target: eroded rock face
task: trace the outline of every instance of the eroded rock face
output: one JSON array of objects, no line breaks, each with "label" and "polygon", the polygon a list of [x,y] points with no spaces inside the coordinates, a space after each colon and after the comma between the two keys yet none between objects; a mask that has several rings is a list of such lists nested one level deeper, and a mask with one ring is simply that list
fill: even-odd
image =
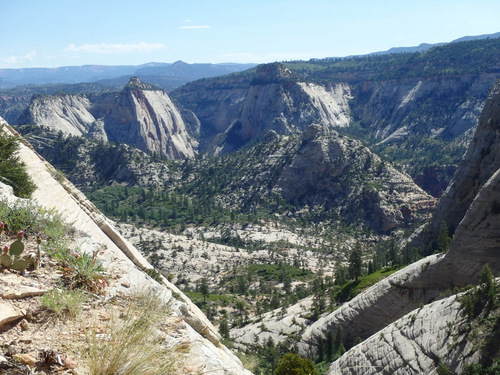
[{"label": "eroded rock face", "polygon": [[277,186],[284,198],[290,201],[299,201],[311,205],[337,206],[338,211],[343,217],[356,216],[365,220],[369,226],[380,232],[386,232],[402,225],[410,220],[422,220],[433,208],[435,203],[434,199],[417,187],[409,177],[397,171],[363,146],[360,142],[340,135],[335,131],[320,125],[312,125],[304,131],[300,144],[278,179]]},{"label": "eroded rock face", "polygon": [[[383,142],[388,142],[398,139],[403,139],[416,132],[420,134],[437,135],[450,139],[454,138],[476,126],[490,88],[498,78],[496,74],[464,75],[455,76],[406,78],[395,80],[366,81],[352,89],[355,103],[352,104],[355,119],[371,126],[370,132]],[[443,116],[443,105],[452,111]]]},{"label": "eroded rock face", "polygon": [[41,126],[45,126],[68,135],[80,136],[87,133],[92,125],[96,120],[90,111],[92,105],[88,97],[81,95],[59,94],[51,96],[37,96],[31,102],[28,108],[24,111],[19,120],[19,123],[26,124],[35,124]]},{"label": "eroded rock face", "polygon": [[165,92],[143,83],[136,78],[132,78],[126,88],[119,93],[105,94],[92,98],[84,95],[60,94],[34,97],[30,105],[19,118],[18,123],[45,126],[56,131],[61,131],[64,135],[85,136],[107,141],[126,143],[151,154],[155,154],[168,159],[185,159],[194,157],[197,143],[189,134],[178,110]]},{"label": "eroded rock face", "polygon": [[299,348],[301,352],[308,355],[316,352],[318,337],[325,337],[327,331],[335,332],[338,326],[343,326],[345,342],[348,346],[352,345],[357,337],[364,338],[368,337],[420,305],[420,303],[427,303],[437,298],[446,288],[439,285],[432,287],[426,286],[425,282],[432,274],[428,271],[444,260],[444,255],[434,255],[416,262],[379,282],[362,293],[330,314],[322,317],[305,330]]},{"label": "eroded rock face", "polygon": [[306,129],[312,122],[325,126],[345,127],[349,125],[350,119],[348,101],[350,97],[350,90],[348,84],[331,84],[324,86],[310,83],[292,82],[287,80],[286,70],[284,67],[278,77],[267,72],[258,72],[253,83],[249,88],[243,101],[239,118],[234,120],[228,132],[226,143],[237,146],[239,142],[244,143],[271,130],[281,134],[296,134]]},{"label": "eroded rock face", "polygon": [[362,343],[352,348],[339,359],[333,363],[327,373],[329,375],[344,374],[405,374],[410,375],[435,374],[439,359],[445,359],[445,364],[450,367],[451,373],[459,373],[467,363],[477,361],[479,353],[475,349],[472,341],[465,340],[466,336],[460,326],[467,321],[461,311],[461,306],[455,295],[417,309],[407,314],[403,317],[375,334]]},{"label": "eroded rock face", "polygon": [[139,87],[131,86],[120,93],[110,111],[104,118],[104,129],[110,141],[126,143],[135,146],[139,149],[160,155],[168,159],[183,159],[195,157],[194,147],[195,143],[188,134],[184,123],[179,113],[166,93],[161,90],[146,89]]},{"label": "eroded rock face", "polygon": [[217,151],[229,152],[240,147],[253,138],[262,136],[271,130],[282,135],[298,134],[314,122],[325,126],[342,127],[350,124],[350,111],[348,103],[351,98],[350,85],[343,83],[334,83],[323,85],[301,82],[283,64],[267,64],[259,67],[252,79],[230,82],[225,85],[214,84],[207,87],[201,82],[191,84],[175,92],[176,99],[192,110],[201,122],[202,151]]},{"label": "eroded rock face", "polygon": [[454,233],[479,191],[484,185],[500,167],[500,83],[498,82],[492,90],[482,113],[475,133],[468,149],[456,172],[451,184],[440,201],[430,224],[425,231],[413,239],[413,245],[422,246],[437,238],[442,220],[446,223],[450,236]]}]

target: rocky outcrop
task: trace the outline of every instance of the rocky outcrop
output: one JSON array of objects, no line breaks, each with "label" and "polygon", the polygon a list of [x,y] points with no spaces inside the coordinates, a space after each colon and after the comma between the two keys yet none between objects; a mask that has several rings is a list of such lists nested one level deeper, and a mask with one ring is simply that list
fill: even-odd
[{"label": "rocky outcrop", "polygon": [[380,232],[386,232],[412,220],[422,220],[426,212],[430,212],[434,206],[434,199],[417,187],[409,177],[397,171],[363,146],[360,142],[341,135],[334,131],[319,125],[311,125],[302,135],[300,144],[290,158],[290,162],[285,166],[277,182],[277,186],[284,198],[290,201],[300,201],[307,205],[323,205],[329,208],[334,207],[341,216],[347,218],[362,218],[372,228]]},{"label": "rocky outcrop", "polygon": [[471,340],[467,340],[468,332],[462,329],[467,320],[462,311],[461,305],[456,295],[425,306],[410,312],[400,319],[370,337],[362,343],[354,347],[347,352],[338,360],[333,363],[327,373],[328,375],[363,374],[399,374],[403,375],[436,374],[439,361],[444,359],[444,364],[450,369],[453,374],[460,373],[466,364],[479,360],[479,354]]},{"label": "rocky outcrop", "polygon": [[[238,82],[237,86],[229,84],[224,87],[204,87],[200,84],[190,86],[177,92],[176,99],[194,112],[201,122],[201,132],[204,144],[203,150],[207,150],[216,145],[220,146],[219,151],[229,152],[240,147],[251,139],[258,138],[271,130],[279,134],[287,135],[300,133],[313,122],[324,126],[345,127],[350,123],[350,111],[348,102],[351,98],[350,88],[347,84],[335,83],[323,85],[301,82],[284,65],[276,63],[260,66],[250,82]],[[189,96],[190,87],[196,88],[196,99]]]},{"label": "rocky outcrop", "polygon": [[[425,135],[434,137],[438,136],[453,139],[476,126],[486,98],[490,89],[499,76],[492,73],[486,73],[481,75],[461,75],[455,76],[406,78],[399,80],[383,80],[367,81],[353,88],[354,100],[352,104],[353,114],[356,120],[369,127],[368,131],[382,142],[388,142],[406,138],[413,134]],[[446,115],[443,112],[443,106],[447,107]]]},{"label": "rocky outcrop", "polygon": [[85,136],[102,140],[129,144],[142,150],[169,159],[185,159],[194,157],[197,143],[189,134],[179,112],[166,93],[147,84],[142,83],[136,78],[132,78],[128,85],[119,93],[115,93],[92,96],[65,94],[34,96],[31,103],[18,120],[19,124],[32,124],[47,127],[52,130],[61,132],[66,135]]},{"label": "rocky outcrop", "polygon": [[59,94],[51,96],[39,95],[34,97],[28,107],[21,116],[18,122],[24,124],[35,124],[41,126],[45,126],[57,131],[61,131],[65,134],[70,135],[81,136],[87,133],[92,125],[96,120],[90,112],[91,108],[91,103],[87,96],[81,95],[74,95]]},{"label": "rocky outcrop", "polygon": [[[428,286],[425,282],[431,275],[430,270],[443,260],[444,255],[434,255],[414,263],[379,282],[340,307],[332,313],[322,317],[305,330],[299,345],[301,352],[305,354],[315,354],[319,337],[325,337],[327,331],[335,331],[340,324],[344,331],[345,342],[348,346],[352,345],[357,337],[364,338],[371,336],[387,325],[416,308],[422,303],[427,303],[437,298],[448,286],[445,282],[441,285]],[[442,275],[444,282],[447,276]]]},{"label": "rocky outcrop", "polygon": [[[183,327],[172,333],[172,338],[167,335],[166,340],[175,342],[184,340],[188,348],[185,361],[195,368],[200,368],[211,373],[223,375],[231,374],[236,375],[250,373],[245,370],[236,356],[220,343],[220,337],[217,331],[200,310],[178,289],[164,278],[161,286],[151,279],[144,271],[153,268],[133,246],[118,233],[112,224],[69,181],[59,178],[60,182],[55,179],[56,171],[37,154],[28,143],[24,142],[21,146],[19,153],[21,160],[26,163],[30,175],[38,187],[33,196],[40,205],[58,210],[68,222],[72,224],[75,229],[87,235],[87,246],[96,246],[101,249],[100,259],[108,270],[113,270],[113,275],[118,273],[119,277],[107,293],[126,293],[121,284],[131,285],[129,289],[151,288],[160,290],[162,297],[171,309],[173,315],[178,317],[185,322]],[[7,132],[16,133],[1,119],[2,124]]]},{"label": "rocky outcrop", "polygon": [[104,128],[109,140],[133,145],[142,150],[157,154],[169,159],[181,159],[192,158],[195,154],[194,149],[195,143],[188,134],[184,123],[179,113],[165,92],[151,87],[142,83],[133,77],[130,82],[116,99],[112,107],[104,118]]}]

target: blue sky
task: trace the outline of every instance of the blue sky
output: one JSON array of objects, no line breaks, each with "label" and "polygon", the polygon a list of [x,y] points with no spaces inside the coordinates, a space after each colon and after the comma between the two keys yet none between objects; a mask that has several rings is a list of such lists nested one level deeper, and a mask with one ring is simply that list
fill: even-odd
[{"label": "blue sky", "polygon": [[180,60],[190,63],[252,62],[257,63],[361,54],[397,47],[450,41],[463,36],[495,33],[500,31],[500,0],[421,0],[417,1],[395,0],[246,0],[143,0],[139,1],[125,0],[0,0],[0,68],[51,67],[92,64],[115,65],[136,65],[149,62],[173,62]]}]

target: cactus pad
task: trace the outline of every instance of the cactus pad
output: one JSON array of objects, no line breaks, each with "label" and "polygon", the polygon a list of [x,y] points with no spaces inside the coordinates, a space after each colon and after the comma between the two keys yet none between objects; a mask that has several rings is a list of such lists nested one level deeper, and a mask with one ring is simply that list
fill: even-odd
[{"label": "cactus pad", "polygon": [[10,255],[5,253],[2,253],[0,256],[0,262],[2,266],[7,267],[7,268],[11,266],[12,262],[12,259]]},{"label": "cactus pad", "polygon": [[16,257],[20,256],[21,254],[24,250],[24,245],[21,240],[17,239],[19,240],[14,241],[10,246],[9,254]]},{"label": "cactus pad", "polygon": [[22,272],[26,270],[28,266],[28,262],[26,260],[22,259],[18,259],[14,261],[10,267],[12,269]]}]

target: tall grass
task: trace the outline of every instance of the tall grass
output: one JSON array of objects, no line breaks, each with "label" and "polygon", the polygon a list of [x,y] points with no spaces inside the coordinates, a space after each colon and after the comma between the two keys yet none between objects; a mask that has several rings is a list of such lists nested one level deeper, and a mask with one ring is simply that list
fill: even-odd
[{"label": "tall grass", "polygon": [[92,331],[87,334],[88,351],[86,357],[90,375],[132,375],[139,374],[144,375],[171,374],[179,365],[181,354],[172,349],[166,349],[159,326],[162,316],[165,316],[167,309],[157,296],[149,291],[144,291],[134,296],[127,302],[124,312],[118,316],[113,316],[105,330],[105,334],[99,335]]}]

